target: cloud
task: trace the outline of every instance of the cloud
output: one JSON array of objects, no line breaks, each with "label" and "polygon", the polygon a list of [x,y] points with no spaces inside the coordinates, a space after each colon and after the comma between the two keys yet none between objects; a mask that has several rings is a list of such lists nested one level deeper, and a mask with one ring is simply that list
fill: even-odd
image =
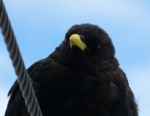
[{"label": "cloud", "polygon": [[6,85],[10,86],[9,87],[11,86],[10,83],[12,84],[12,80],[13,82],[15,78],[16,80],[16,77],[14,69],[12,65],[12,62],[9,56],[9,53],[8,52],[2,36],[0,34],[0,89],[1,87],[1,86]]},{"label": "cloud", "polygon": [[[9,57],[9,55],[5,44],[3,41],[3,44],[0,44],[0,64],[3,68],[3,70],[7,69],[11,63],[11,61]],[[1,40],[0,39],[0,43],[3,38],[1,38],[0,38]],[[5,46],[4,47],[4,45],[5,45]],[[3,46],[3,47],[2,48],[2,46]]]},{"label": "cloud", "polygon": [[4,77],[2,77],[4,73],[5,71],[5,73],[10,72],[11,75],[12,71],[14,71],[13,68],[11,59],[10,59],[6,44],[5,43],[2,35],[0,33],[0,75],[1,73],[0,79]]},{"label": "cloud", "polygon": [[1,99],[0,104],[0,116],[4,116],[4,115],[6,108],[8,100],[7,93],[8,89],[7,91],[6,88],[2,88],[1,86],[0,91],[0,101]]},{"label": "cloud", "polygon": [[149,114],[150,114],[149,111],[149,106],[150,102],[149,97],[150,99],[150,94],[149,90],[150,86],[149,81],[150,83],[150,67],[146,65],[144,65],[140,67],[136,67],[132,68],[133,69],[129,71],[128,75],[127,75],[129,80],[130,86],[132,89],[135,95],[139,108],[139,115],[141,116],[145,116]]}]

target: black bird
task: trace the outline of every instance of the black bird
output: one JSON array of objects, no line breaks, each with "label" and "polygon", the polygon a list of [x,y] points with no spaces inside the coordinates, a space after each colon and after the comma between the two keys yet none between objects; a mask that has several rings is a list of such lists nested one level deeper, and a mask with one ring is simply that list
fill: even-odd
[{"label": "black bird", "polygon": [[[28,72],[33,81],[34,90],[38,99],[43,116],[138,116],[138,112],[136,102],[135,104],[134,96],[129,86],[129,84],[125,74],[119,66],[118,60],[115,57],[115,50],[111,40],[107,33],[103,30],[97,26],[92,24],[83,24],[79,25],[75,25],[70,28],[66,34],[65,38],[60,45],[56,48],[54,52],[50,54],[47,58],[40,60],[28,68]],[[10,90],[8,94],[10,97],[6,111],[4,116],[29,116],[28,112],[23,99],[22,94],[20,90],[18,82],[16,81]]]}]

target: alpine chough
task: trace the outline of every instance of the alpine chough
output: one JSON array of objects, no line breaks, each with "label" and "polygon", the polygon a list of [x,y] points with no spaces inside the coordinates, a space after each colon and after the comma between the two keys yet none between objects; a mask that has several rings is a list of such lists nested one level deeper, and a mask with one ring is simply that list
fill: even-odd
[{"label": "alpine chough", "polygon": [[[50,54],[47,58],[40,60],[35,63],[28,68],[28,72],[33,81],[32,83],[40,106],[43,116],[138,116],[137,106],[134,99],[134,96],[129,86],[129,84],[125,74],[119,66],[118,61],[115,56],[115,50],[112,42],[110,38],[106,32],[102,29],[95,25],[91,24],[81,24],[79,25],[75,25],[70,28],[66,34],[64,39],[60,45],[56,48],[54,52]],[[28,112],[23,99],[22,94],[20,90],[18,82],[16,81],[10,90],[8,94],[10,97],[6,111],[4,116],[29,116]]]}]

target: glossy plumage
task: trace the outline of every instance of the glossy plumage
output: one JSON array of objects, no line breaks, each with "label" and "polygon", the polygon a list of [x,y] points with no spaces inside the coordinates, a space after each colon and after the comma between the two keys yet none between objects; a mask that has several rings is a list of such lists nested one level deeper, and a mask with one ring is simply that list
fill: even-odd
[{"label": "glossy plumage", "polygon": [[[138,116],[137,110],[137,106],[134,99],[134,96],[129,86],[125,73],[120,69],[118,61],[115,57],[115,52],[114,47],[111,40],[106,32],[97,26],[90,24],[83,24],[79,25],[75,25],[69,29],[62,43],[57,47],[55,51],[46,58],[38,61],[28,68],[28,72],[33,81],[33,86],[43,114],[43,116]],[[28,112],[21,94],[17,80],[12,87],[9,92],[10,98],[6,111],[5,116],[29,116]],[[82,42],[84,42],[87,46],[84,51],[75,46],[70,47],[70,36],[77,33],[80,37]]]}]

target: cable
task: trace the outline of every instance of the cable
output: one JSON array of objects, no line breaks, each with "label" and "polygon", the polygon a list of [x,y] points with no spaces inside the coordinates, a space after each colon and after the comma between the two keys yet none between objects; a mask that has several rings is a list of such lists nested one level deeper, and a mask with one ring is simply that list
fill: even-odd
[{"label": "cable", "polygon": [[21,89],[23,97],[24,97],[26,106],[28,107],[28,111],[30,115],[31,116],[42,116],[42,114],[34,91],[31,83],[30,78],[25,67],[20,51],[12,28],[6,11],[2,0],[0,0],[0,25],[2,33],[4,37],[4,40],[7,46],[7,48],[9,52],[10,57],[12,61],[13,67],[15,68],[15,72],[18,77],[17,80],[20,85],[20,89]]}]

